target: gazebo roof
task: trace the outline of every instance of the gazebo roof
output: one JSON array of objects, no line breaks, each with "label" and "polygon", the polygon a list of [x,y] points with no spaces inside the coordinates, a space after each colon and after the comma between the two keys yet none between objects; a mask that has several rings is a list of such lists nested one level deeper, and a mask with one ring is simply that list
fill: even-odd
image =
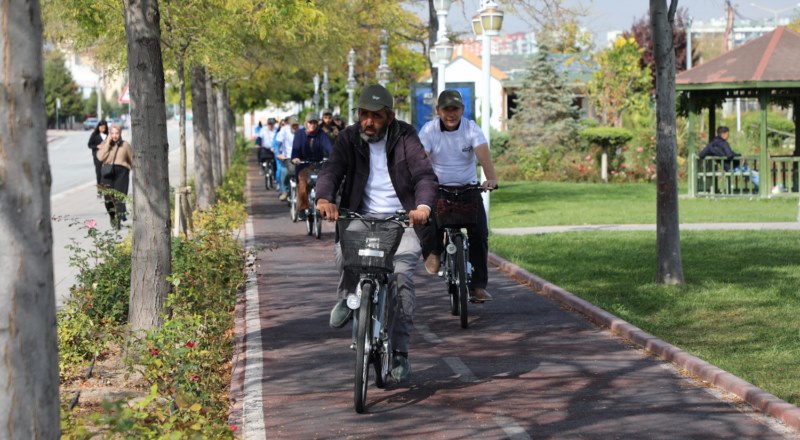
[{"label": "gazebo roof", "polygon": [[681,90],[759,89],[792,88],[800,87],[800,34],[780,25],[775,30],[694,68],[676,75],[676,89]]}]

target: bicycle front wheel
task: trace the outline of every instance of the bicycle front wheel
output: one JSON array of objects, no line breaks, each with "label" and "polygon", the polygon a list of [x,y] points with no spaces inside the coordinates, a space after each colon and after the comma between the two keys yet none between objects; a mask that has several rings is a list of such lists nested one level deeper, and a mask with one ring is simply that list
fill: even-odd
[{"label": "bicycle front wheel", "polygon": [[456,248],[456,276],[459,304],[459,312],[461,328],[466,329],[468,326],[468,309],[469,295],[467,282],[466,265],[465,252],[463,240],[465,238],[461,235],[456,235],[453,241]]},{"label": "bicycle front wheel", "polygon": [[297,222],[298,220],[297,199],[297,195],[296,190],[294,187],[290,189],[290,215],[293,222]]},{"label": "bicycle front wheel", "polygon": [[[389,326],[389,318],[392,298],[396,298],[396,290],[390,294],[382,295],[383,299],[380,306],[382,310],[378,315],[381,320],[381,331],[377,343],[380,344],[374,351],[375,357],[373,361],[376,375],[376,386],[381,389],[385,388],[392,364],[392,353],[391,336],[388,332]],[[388,290],[394,283],[385,285]]]},{"label": "bicycle front wheel", "polygon": [[313,217],[314,219],[314,235],[316,239],[320,239],[321,237],[321,230],[322,220],[319,213],[315,212]]},{"label": "bicycle front wheel", "polygon": [[365,410],[369,375],[369,365],[371,350],[371,316],[372,294],[374,287],[369,281],[362,286],[361,304],[358,313],[358,321],[356,345],[355,379],[354,390],[354,406],[357,413],[363,413]]}]

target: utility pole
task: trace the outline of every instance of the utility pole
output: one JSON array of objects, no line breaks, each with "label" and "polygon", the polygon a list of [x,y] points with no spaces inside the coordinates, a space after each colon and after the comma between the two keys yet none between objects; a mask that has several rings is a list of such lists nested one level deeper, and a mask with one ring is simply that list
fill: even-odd
[{"label": "utility pole", "polygon": [[725,4],[726,10],[726,28],[724,36],[723,47],[723,53],[729,51],[732,47],[733,43],[731,37],[733,29],[734,19],[734,9],[730,1],[731,0],[726,0]]}]

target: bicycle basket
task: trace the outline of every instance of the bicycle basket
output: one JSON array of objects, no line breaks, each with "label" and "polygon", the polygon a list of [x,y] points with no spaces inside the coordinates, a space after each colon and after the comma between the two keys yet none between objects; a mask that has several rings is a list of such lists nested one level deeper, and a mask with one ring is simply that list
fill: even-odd
[{"label": "bicycle basket", "polygon": [[344,266],[345,269],[355,272],[367,272],[390,273],[394,271],[394,256],[401,241],[404,230],[403,226],[395,222],[369,219],[360,219],[340,218],[337,223]]},{"label": "bicycle basket", "polygon": [[436,205],[436,222],[439,227],[468,227],[477,224],[478,220],[479,206],[482,202],[479,192],[475,190],[453,191],[444,191],[440,190]]}]

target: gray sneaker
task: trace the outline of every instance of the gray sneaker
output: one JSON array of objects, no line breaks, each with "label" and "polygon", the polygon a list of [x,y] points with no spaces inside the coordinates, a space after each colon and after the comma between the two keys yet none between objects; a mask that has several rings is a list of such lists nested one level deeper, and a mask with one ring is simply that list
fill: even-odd
[{"label": "gray sneaker", "polygon": [[350,320],[352,316],[352,310],[346,306],[346,300],[339,300],[331,311],[329,324],[333,328],[339,329],[345,326]]},{"label": "gray sneaker", "polygon": [[391,376],[397,381],[401,381],[407,379],[411,373],[411,369],[407,353],[396,352],[393,358],[393,367],[391,371]]}]

